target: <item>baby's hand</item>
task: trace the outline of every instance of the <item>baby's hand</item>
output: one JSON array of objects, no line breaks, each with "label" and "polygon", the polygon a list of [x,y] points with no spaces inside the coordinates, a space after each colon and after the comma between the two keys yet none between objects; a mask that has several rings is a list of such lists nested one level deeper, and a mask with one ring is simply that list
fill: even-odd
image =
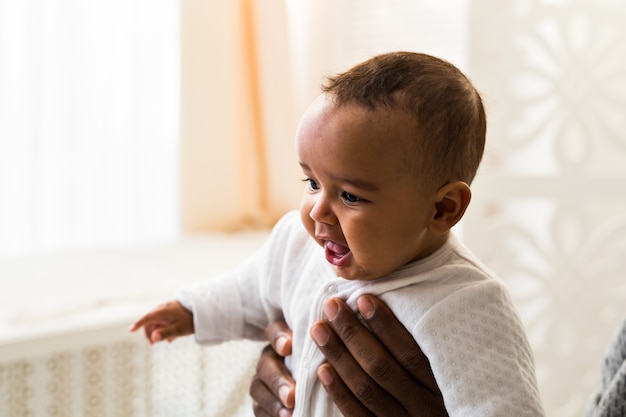
[{"label": "baby's hand", "polygon": [[194,330],[193,316],[191,312],[183,307],[178,301],[171,301],[159,306],[142,317],[130,326],[130,331],[133,332],[143,327],[146,336],[151,344],[164,340],[171,341],[177,337],[193,334]]}]

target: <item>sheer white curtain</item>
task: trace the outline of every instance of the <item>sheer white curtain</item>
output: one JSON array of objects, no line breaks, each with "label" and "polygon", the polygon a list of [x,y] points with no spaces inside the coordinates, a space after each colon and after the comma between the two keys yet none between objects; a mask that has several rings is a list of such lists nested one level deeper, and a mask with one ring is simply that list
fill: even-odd
[{"label": "sheer white curtain", "polygon": [[178,234],[179,50],[179,16],[177,0],[145,1],[99,0],[0,0],[0,257],[108,246],[128,245],[168,239]]}]

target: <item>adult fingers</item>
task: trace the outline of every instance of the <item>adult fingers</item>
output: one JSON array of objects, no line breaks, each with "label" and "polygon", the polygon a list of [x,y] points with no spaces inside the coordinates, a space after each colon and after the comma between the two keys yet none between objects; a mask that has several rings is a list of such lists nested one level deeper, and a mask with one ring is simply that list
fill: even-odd
[{"label": "adult fingers", "polygon": [[[250,388],[250,393],[253,399],[259,403],[267,411],[271,411],[277,408],[283,408],[292,409],[295,404],[295,382],[284,363],[284,358],[277,354],[269,344],[264,348],[260,358],[257,364],[256,373]],[[270,396],[267,391],[272,394]]]},{"label": "adult fingers", "polygon": [[253,402],[253,412],[255,417],[276,417],[269,414],[265,411],[265,410],[261,408],[259,404],[255,402]]},{"label": "adult fingers", "polygon": [[285,321],[276,321],[271,323],[266,327],[265,332],[266,339],[271,343],[274,350],[277,353],[281,356],[285,357],[291,354],[292,350],[292,332]]},{"label": "adult fingers", "polygon": [[372,417],[374,416],[363,402],[353,394],[351,390],[346,385],[341,378],[330,364],[324,362],[318,369],[317,373],[318,377],[330,398],[339,409],[344,417]]},{"label": "adult fingers", "polygon": [[417,343],[411,335],[395,317],[389,308],[379,299],[371,295],[363,295],[357,301],[357,306],[361,315],[366,322],[371,331],[393,356],[402,368],[408,370],[414,378],[419,381],[432,392],[440,393],[428,360]]},{"label": "adult fingers", "polygon": [[250,394],[253,399],[253,409],[255,417],[281,417],[281,410],[285,416],[285,412],[291,412],[284,408],[282,404],[266,385],[255,375],[251,383],[250,390],[249,389]]},{"label": "adult fingers", "polygon": [[[341,397],[343,402],[342,411],[345,415],[356,416],[361,415],[363,406],[377,416],[403,416],[407,415],[401,403],[386,391],[386,389],[377,379],[393,379],[395,384],[408,385],[411,378],[409,374],[403,370],[384,347],[358,319],[353,311],[342,300],[332,299],[325,304],[325,312],[329,320],[317,322],[311,329],[311,335],[328,362],[336,372],[345,387],[338,383],[331,389],[325,384],[330,396]],[[318,373],[320,380],[324,384],[323,376]]]},{"label": "adult fingers", "polygon": [[413,416],[447,416],[441,392],[436,382],[428,359],[412,336],[397,319],[386,305],[376,297],[369,295],[363,295],[357,301],[357,306],[361,315],[371,331],[393,357],[392,362],[398,365],[412,376],[408,379],[404,379],[404,374],[399,375],[403,378],[397,379],[396,371],[375,375],[374,379],[386,389],[394,398],[398,399],[405,409]]}]

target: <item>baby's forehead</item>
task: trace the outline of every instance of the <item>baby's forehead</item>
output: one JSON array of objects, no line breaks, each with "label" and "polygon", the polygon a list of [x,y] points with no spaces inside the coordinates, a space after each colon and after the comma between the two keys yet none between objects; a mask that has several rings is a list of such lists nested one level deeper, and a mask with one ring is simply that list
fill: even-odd
[{"label": "baby's forehead", "polygon": [[[401,150],[403,152],[414,151],[420,136],[419,124],[415,114],[397,103],[363,103],[355,99],[338,101],[336,97],[331,94],[323,93],[315,100],[307,111],[304,125],[320,134],[329,129],[333,129],[335,140],[340,141],[353,136],[354,130],[362,134],[361,141],[354,146],[374,147],[383,146],[388,150],[392,148]],[[333,121],[339,120],[340,131],[334,130],[337,125]]]},{"label": "baby's forehead", "polygon": [[[365,133],[363,146],[370,146],[374,152],[393,153],[396,157],[386,162],[394,169],[407,170],[421,177],[424,170],[424,155],[426,150],[422,148],[422,133],[415,115],[404,108],[397,106],[380,105],[372,108],[358,103],[345,103],[336,106],[334,110],[345,117],[353,119],[355,123],[362,123],[367,127],[371,127],[371,131],[376,133],[370,136],[370,131],[365,129]],[[336,140],[343,140],[339,136]]]}]

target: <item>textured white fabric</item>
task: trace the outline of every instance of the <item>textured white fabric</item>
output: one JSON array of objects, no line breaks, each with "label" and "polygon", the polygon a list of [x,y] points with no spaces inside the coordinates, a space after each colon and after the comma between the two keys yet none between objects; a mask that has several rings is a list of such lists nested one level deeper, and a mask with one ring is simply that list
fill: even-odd
[{"label": "textured white fabric", "polygon": [[468,416],[535,417],[544,415],[537,388],[532,354],[516,312],[502,284],[452,235],[446,244],[431,256],[407,265],[386,277],[371,281],[349,281],[336,276],[324,258],[323,251],[306,232],[300,222],[298,213],[293,212],[286,215],[277,225],[263,248],[237,269],[187,289],[181,289],[178,294],[179,301],[194,313],[196,340],[200,343],[215,343],[238,338],[262,339],[264,329],[268,323],[283,316],[294,333],[293,356],[286,361],[297,382],[295,416],[341,416],[317,381],[315,371],[324,359],[307,333],[312,322],[322,318],[322,304],[330,297],[344,298],[353,307],[358,296],[365,293],[379,295],[418,342],[429,359],[450,416]]}]

